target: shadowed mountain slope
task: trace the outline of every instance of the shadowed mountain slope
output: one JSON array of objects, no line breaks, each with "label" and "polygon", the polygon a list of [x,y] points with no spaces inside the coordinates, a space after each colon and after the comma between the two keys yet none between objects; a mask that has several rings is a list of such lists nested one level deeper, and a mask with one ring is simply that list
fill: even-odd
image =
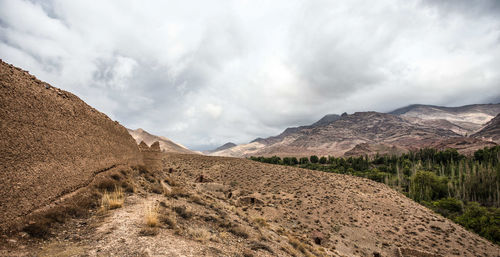
[{"label": "shadowed mountain slope", "polygon": [[458,137],[459,135],[450,130],[422,124],[416,124],[398,116],[383,113],[371,112],[359,112],[349,115],[344,115],[337,120],[328,124],[314,127],[304,127],[292,131],[288,129],[280,135],[248,144],[234,147],[230,149],[213,153],[213,155],[225,156],[278,155],[300,156],[313,154],[324,155],[341,155],[359,144],[365,143],[376,145],[380,152],[393,151],[394,147],[401,150],[406,150],[425,146],[443,138]]},{"label": "shadowed mountain slope", "polygon": [[449,129],[461,135],[471,134],[478,131],[483,125],[500,113],[500,104],[476,104],[472,105],[469,105],[457,107],[445,107],[429,105],[412,105],[395,110],[389,113],[407,118],[417,123],[423,123],[430,126],[435,126]]},{"label": "shadowed mountain slope", "polygon": [[445,107],[425,105],[412,105],[398,109],[390,113],[364,112],[359,112],[349,115],[345,113],[340,116],[336,115],[327,115],[313,125],[287,128],[279,135],[266,138],[258,138],[249,143],[236,146],[229,149],[213,152],[212,155],[219,156],[247,157],[254,155],[269,156],[273,155],[286,156],[333,155],[337,156],[344,155],[351,156],[380,153],[385,154],[396,154],[421,147],[456,148],[463,153],[467,154],[485,146],[491,146],[492,142],[478,138],[470,139],[466,137],[481,129],[490,120],[500,112],[500,104],[478,104],[459,107]]},{"label": "shadowed mountain slope", "polygon": [[497,143],[500,143],[500,114],[497,115],[497,116],[490,121],[478,132],[472,135],[472,137],[477,138],[479,138],[493,141]]}]

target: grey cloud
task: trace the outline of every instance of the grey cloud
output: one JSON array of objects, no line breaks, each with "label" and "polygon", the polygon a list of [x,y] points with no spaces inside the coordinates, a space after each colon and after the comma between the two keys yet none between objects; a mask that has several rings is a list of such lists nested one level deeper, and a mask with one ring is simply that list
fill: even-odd
[{"label": "grey cloud", "polygon": [[0,0],[0,58],[23,68],[54,85],[75,93],[91,105],[131,128],[141,127],[153,133],[165,136],[195,149],[209,149],[229,141],[244,143],[253,139],[277,134],[287,127],[310,124],[326,114],[368,110],[389,111],[407,104],[418,103],[453,105],[498,101],[499,96],[491,96],[500,84],[500,72],[496,69],[500,64],[500,18],[498,1],[408,1],[401,0],[367,1],[283,1],[260,3],[242,1],[211,3],[204,1],[174,2],[169,3],[125,1],[116,2],[60,1],[24,1]]}]

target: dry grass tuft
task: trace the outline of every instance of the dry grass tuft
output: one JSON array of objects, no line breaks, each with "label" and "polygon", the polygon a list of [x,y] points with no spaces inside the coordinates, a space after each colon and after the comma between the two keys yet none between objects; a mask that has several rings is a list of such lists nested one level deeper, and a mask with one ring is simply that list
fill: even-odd
[{"label": "dry grass tuft", "polygon": [[168,197],[178,198],[179,197],[189,197],[190,195],[185,189],[179,186],[173,186],[170,192],[166,191],[165,190],[165,195]]},{"label": "dry grass tuft", "polygon": [[172,208],[178,215],[185,219],[188,219],[192,217],[193,215],[194,214],[185,207],[186,206],[176,206]]},{"label": "dry grass tuft", "polygon": [[176,217],[170,211],[164,210],[159,214],[159,218],[160,222],[169,226],[169,228],[173,228],[172,229],[176,228],[177,222]]},{"label": "dry grass tuft", "polygon": [[289,244],[294,248],[302,253],[306,256],[311,256],[311,255],[307,249],[306,245],[304,244],[296,238],[291,236],[289,236]]},{"label": "dry grass tuft", "polygon": [[102,196],[101,203],[101,209],[103,210],[107,210],[119,208],[123,206],[124,201],[124,197],[123,192],[121,187],[116,187],[115,185],[114,191],[110,192],[106,191]]},{"label": "dry grass tuft", "polygon": [[241,226],[233,226],[233,227],[229,229],[229,233],[230,232],[235,235],[239,237],[245,238],[249,238],[250,234],[249,236],[248,230]]},{"label": "dry grass tuft", "polygon": [[144,236],[154,236],[158,234],[159,233],[159,229],[155,227],[147,227],[143,228],[139,231],[139,235]]},{"label": "dry grass tuft", "polygon": [[164,182],[170,186],[178,186],[179,184],[174,178],[170,177],[166,177],[164,180]]},{"label": "dry grass tuft", "polygon": [[263,227],[268,227],[269,225],[265,219],[261,217],[258,217],[253,219],[253,223],[257,225],[257,226],[262,228]]},{"label": "dry grass tuft", "polygon": [[211,238],[211,234],[207,229],[203,228],[188,228],[187,231],[186,231],[189,236],[193,239],[200,242],[204,242],[210,239]]},{"label": "dry grass tuft", "polygon": [[192,195],[189,197],[189,201],[203,206],[205,205],[205,203],[202,198],[198,195]]},{"label": "dry grass tuft", "polygon": [[157,206],[152,204],[147,206],[145,214],[145,222],[147,226],[153,228],[153,227],[157,227],[159,224],[159,219],[158,208]]}]

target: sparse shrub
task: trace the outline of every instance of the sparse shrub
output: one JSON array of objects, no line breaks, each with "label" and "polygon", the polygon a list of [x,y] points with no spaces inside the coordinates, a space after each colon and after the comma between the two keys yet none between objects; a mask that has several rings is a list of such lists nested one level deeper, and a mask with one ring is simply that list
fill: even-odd
[{"label": "sparse shrub", "polygon": [[184,206],[177,206],[173,207],[173,209],[178,215],[185,219],[188,219],[192,217],[193,215],[193,213],[187,210],[188,209]]},{"label": "sparse shrub", "polygon": [[230,232],[235,235],[244,238],[249,238],[249,235],[248,230],[241,226],[233,226],[233,227],[229,229],[229,233]]},{"label": "sparse shrub", "polygon": [[234,187],[238,185],[238,182],[236,181],[231,181],[230,184],[231,187]]},{"label": "sparse shrub", "polygon": [[59,206],[50,209],[46,212],[44,216],[49,220],[53,222],[63,223],[66,219],[67,217],[66,213],[65,208]]},{"label": "sparse shrub", "polygon": [[267,245],[260,242],[254,241],[253,240],[250,244],[252,250],[256,251],[259,250],[264,250],[270,252],[272,254],[274,254],[274,251]]},{"label": "sparse shrub", "polygon": [[310,256],[310,254],[307,250],[306,245],[301,242],[297,239],[293,237],[289,236],[289,244],[294,248],[298,250],[305,255],[308,256],[308,253]]},{"label": "sparse shrub", "polygon": [[35,217],[36,220],[34,220],[30,221],[28,225],[23,228],[23,232],[24,231],[30,235],[30,236],[38,238],[47,238],[50,234],[50,226],[51,222],[50,219],[40,216],[39,217]]},{"label": "sparse shrub", "polygon": [[269,225],[265,219],[260,217],[256,218],[253,221],[253,223],[257,225],[259,227],[265,227],[269,226]]},{"label": "sparse shrub", "polygon": [[209,231],[204,228],[188,228],[187,230],[187,234],[193,239],[200,242],[204,242],[211,238],[211,235]]},{"label": "sparse shrub", "polygon": [[110,175],[111,178],[116,181],[120,181],[122,178],[120,174],[118,173],[114,173]]},{"label": "sparse shrub", "polygon": [[285,252],[291,256],[296,257],[301,255],[294,249],[286,245],[281,247],[281,250]]},{"label": "sparse shrub", "polygon": [[189,193],[183,188],[179,186],[175,186],[174,188],[173,186],[170,192],[165,192],[165,194],[166,196],[175,198],[180,197],[189,197]]},{"label": "sparse shrub", "polygon": [[97,184],[97,188],[101,190],[102,191],[113,191],[117,184],[118,183],[114,180],[109,178],[102,178]]},{"label": "sparse shrub", "polygon": [[177,186],[179,185],[175,180],[174,178],[170,177],[166,177],[164,180],[164,182],[171,186]]},{"label": "sparse shrub", "polygon": [[124,200],[123,192],[121,188],[122,187],[115,187],[114,191],[110,192],[104,192],[104,193],[101,200],[101,207],[103,210],[107,210],[119,208],[123,206]]},{"label": "sparse shrub", "polygon": [[156,194],[162,194],[163,190],[164,191],[162,186],[159,184],[155,184],[151,187],[151,191]]},{"label": "sparse shrub", "polygon": [[125,192],[130,193],[134,193],[135,191],[135,187],[134,187],[132,182],[130,181],[123,181],[121,185],[121,186],[124,190]]},{"label": "sparse shrub", "polygon": [[139,174],[142,174],[149,173],[149,172],[146,167],[147,166],[141,165],[136,165],[138,166],[134,166],[131,168],[139,172]]},{"label": "sparse shrub", "polygon": [[128,168],[127,170],[122,170],[124,169],[120,170],[120,173],[125,176],[128,176],[129,172]]},{"label": "sparse shrub", "polygon": [[159,218],[160,222],[165,224],[169,226],[169,228],[175,228],[177,223],[175,216],[174,216],[169,213],[163,213],[159,215]]},{"label": "sparse shrub", "polygon": [[205,205],[205,203],[201,197],[197,195],[192,195],[189,197],[189,201],[200,205]]},{"label": "sparse shrub", "polygon": [[139,231],[139,235],[144,236],[154,236],[158,234],[159,233],[159,229],[156,227],[144,227]]},{"label": "sparse shrub", "polygon": [[145,214],[145,222],[148,227],[157,227],[159,224],[158,211],[158,207],[154,205],[151,205],[147,206]]}]

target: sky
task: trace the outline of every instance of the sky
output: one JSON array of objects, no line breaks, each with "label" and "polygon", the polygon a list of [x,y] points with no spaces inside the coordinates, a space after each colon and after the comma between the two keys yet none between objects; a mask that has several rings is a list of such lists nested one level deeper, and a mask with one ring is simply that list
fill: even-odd
[{"label": "sky", "polygon": [[285,0],[261,1],[255,0],[197,1],[71,0],[24,1],[20,0],[0,0],[0,58],[25,70],[56,87],[72,92],[89,104],[130,129],[142,128],[151,133],[164,136],[195,150],[212,149],[227,142],[246,143],[256,138],[276,135],[288,127],[311,124],[326,114],[362,111],[376,111],[385,112],[414,103],[454,106],[478,103],[500,103],[500,0],[401,0],[359,1]]}]

